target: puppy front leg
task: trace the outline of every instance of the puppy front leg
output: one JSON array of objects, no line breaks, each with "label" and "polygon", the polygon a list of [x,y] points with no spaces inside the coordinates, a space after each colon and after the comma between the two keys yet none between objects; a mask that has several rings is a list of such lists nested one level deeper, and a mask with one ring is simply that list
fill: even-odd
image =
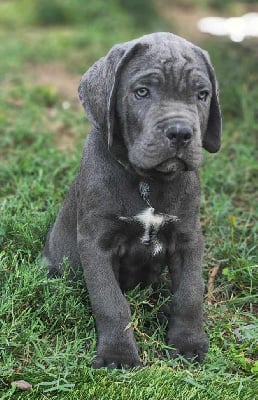
[{"label": "puppy front leg", "polygon": [[141,365],[133,333],[133,329],[130,325],[130,308],[128,303],[122,293],[113,271],[111,261],[112,255],[111,251],[104,251],[99,247],[97,238],[93,239],[89,235],[81,236],[79,233],[78,247],[87,287],[96,323],[98,337],[97,344],[97,353],[93,365],[96,368],[104,367],[113,368],[129,368]]},{"label": "puppy front leg", "polygon": [[202,257],[202,239],[201,234],[185,246],[178,249],[171,260],[170,269],[172,284],[173,296],[171,304],[169,326],[167,336],[168,343],[176,349],[170,353],[173,358],[180,354],[184,356],[188,359],[196,359],[201,362],[204,358],[209,346],[207,337],[204,331],[203,324],[203,292],[204,288],[201,265]]}]

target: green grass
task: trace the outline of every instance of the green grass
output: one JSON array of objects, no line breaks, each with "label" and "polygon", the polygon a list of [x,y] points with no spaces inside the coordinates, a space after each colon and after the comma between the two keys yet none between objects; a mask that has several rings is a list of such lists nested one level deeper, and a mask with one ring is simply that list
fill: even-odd
[{"label": "green grass", "polygon": [[[144,365],[140,371],[122,371],[92,370],[91,364],[96,344],[94,322],[86,289],[81,276],[76,284],[70,282],[66,276],[62,279],[48,280],[44,270],[38,270],[39,256],[48,228],[54,220],[63,198],[79,166],[83,142],[89,129],[81,107],[69,98],[71,105],[67,110],[62,105],[67,99],[57,86],[35,82],[31,75],[34,65],[47,63],[62,64],[67,72],[67,80],[70,73],[80,75],[96,59],[104,54],[112,44],[143,34],[146,28],[132,25],[130,14],[126,14],[121,6],[113,5],[109,11],[113,16],[112,21],[96,18],[90,26],[74,25],[53,26],[46,28],[39,27],[16,7],[14,2],[2,2],[0,6],[1,19],[7,21],[0,30],[0,74],[2,78],[0,96],[0,284],[1,291],[0,310],[0,399],[123,399],[164,400],[168,399],[235,400],[253,400],[257,399],[258,351],[258,313],[257,294],[258,278],[257,255],[257,154],[255,148],[258,125],[258,100],[257,53],[254,45],[243,46],[220,41],[207,41],[201,45],[210,51],[220,83],[224,125],[222,151],[216,155],[206,154],[202,170],[202,222],[205,238],[204,276],[207,283],[210,269],[219,265],[211,304],[205,299],[206,328],[212,345],[203,366],[194,366],[178,360],[169,360],[165,337],[166,324],[158,321],[156,316],[165,299],[161,297],[156,301],[150,288],[144,291],[136,289],[126,295],[131,305],[136,337]],[[73,132],[74,147],[59,151],[56,143],[62,139],[62,133]],[[10,385],[11,381],[23,379],[33,384],[33,391],[21,392]],[[243,340],[238,339],[234,331],[239,328],[242,332]],[[13,31],[14,22],[19,30]]]}]

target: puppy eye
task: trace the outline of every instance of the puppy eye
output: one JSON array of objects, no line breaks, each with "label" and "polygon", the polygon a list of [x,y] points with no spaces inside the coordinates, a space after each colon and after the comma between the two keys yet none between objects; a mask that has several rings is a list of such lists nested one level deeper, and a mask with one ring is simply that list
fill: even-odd
[{"label": "puppy eye", "polygon": [[200,91],[199,91],[198,95],[198,99],[201,101],[205,102],[206,101],[209,94],[207,90],[202,90]]},{"label": "puppy eye", "polygon": [[142,88],[138,88],[135,92],[135,95],[136,99],[141,99],[149,96],[149,90],[146,88],[144,87],[140,87]]}]

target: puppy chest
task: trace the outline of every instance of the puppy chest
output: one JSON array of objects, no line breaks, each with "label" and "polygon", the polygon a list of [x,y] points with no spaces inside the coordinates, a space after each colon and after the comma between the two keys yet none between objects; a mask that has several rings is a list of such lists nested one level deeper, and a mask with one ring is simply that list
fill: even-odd
[{"label": "puppy chest", "polygon": [[147,253],[154,258],[166,252],[167,240],[165,233],[166,230],[163,228],[167,227],[173,223],[178,221],[177,217],[170,215],[162,213],[157,213],[153,207],[148,207],[136,215],[129,217],[120,216],[119,218],[124,224],[125,229],[128,229],[128,239],[131,233],[131,240],[129,240],[131,247],[139,247],[142,251]]},{"label": "puppy chest", "polygon": [[153,237],[152,227],[136,225],[134,232],[128,230],[125,240],[119,250],[119,255],[117,258],[118,276],[120,285],[123,290],[129,290],[139,284],[144,287],[158,281],[160,275],[166,263],[166,245],[165,240],[159,236]]}]

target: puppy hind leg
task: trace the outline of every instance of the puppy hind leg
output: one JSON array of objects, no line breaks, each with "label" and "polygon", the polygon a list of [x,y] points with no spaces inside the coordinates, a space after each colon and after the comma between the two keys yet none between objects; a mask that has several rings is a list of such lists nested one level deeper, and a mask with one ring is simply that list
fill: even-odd
[{"label": "puppy hind leg", "polygon": [[50,233],[43,252],[41,266],[48,268],[48,277],[57,277],[66,274],[67,268],[69,272],[69,277],[72,278],[77,274],[78,268],[80,264],[80,258],[77,250],[76,237],[76,232],[69,232],[64,226],[60,225],[59,217]]},{"label": "puppy hind leg", "polygon": [[54,224],[47,236],[46,244],[45,245],[42,256],[42,264],[48,268],[48,276],[59,276],[63,273],[66,263],[66,259],[71,269],[71,277],[76,274],[76,272],[80,263],[80,259],[77,248],[77,208],[75,192],[75,186],[73,183]]}]

